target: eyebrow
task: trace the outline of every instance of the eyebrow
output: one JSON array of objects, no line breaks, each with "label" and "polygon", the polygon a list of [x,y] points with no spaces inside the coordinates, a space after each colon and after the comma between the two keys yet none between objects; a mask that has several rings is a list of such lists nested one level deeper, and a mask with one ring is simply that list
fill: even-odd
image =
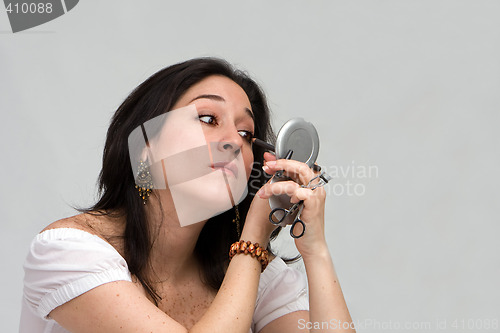
[{"label": "eyebrow", "polygon": [[[222,96],[209,94],[204,94],[196,97],[189,102],[190,103],[198,99],[208,99],[220,102],[226,102],[226,101]],[[245,111],[250,118],[255,121],[255,118],[253,112],[249,109],[245,107]]]}]

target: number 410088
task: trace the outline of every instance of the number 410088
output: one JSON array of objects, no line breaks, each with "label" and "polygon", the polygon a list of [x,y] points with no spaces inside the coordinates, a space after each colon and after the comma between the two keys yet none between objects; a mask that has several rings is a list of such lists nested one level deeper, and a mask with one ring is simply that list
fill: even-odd
[{"label": "number 410088", "polygon": [[53,9],[52,7],[52,3],[14,3],[16,4],[9,3],[7,7],[6,6],[6,10],[10,15],[11,13],[20,14],[18,13],[26,14],[30,13],[31,14],[39,13],[40,14],[46,13],[48,14],[52,13]]}]

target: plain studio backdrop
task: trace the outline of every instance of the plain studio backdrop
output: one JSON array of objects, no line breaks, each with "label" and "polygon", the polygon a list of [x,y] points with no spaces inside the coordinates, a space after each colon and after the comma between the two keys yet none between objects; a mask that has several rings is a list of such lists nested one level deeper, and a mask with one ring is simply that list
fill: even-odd
[{"label": "plain studio backdrop", "polygon": [[[500,1],[400,1],[195,1],[102,1],[82,0],[73,10],[55,20],[26,31],[12,34],[5,11],[0,14],[1,193],[2,237],[0,244],[2,263],[2,294],[0,312],[2,332],[18,331],[23,273],[22,265],[32,238],[48,223],[75,214],[71,206],[89,206],[96,198],[95,188],[107,126],[114,111],[132,89],[157,70],[180,61],[199,56],[220,56],[244,69],[261,83],[269,98],[275,131],[289,118],[300,116],[314,123],[321,137],[320,163],[335,177],[328,189],[326,220],[328,243],[351,314],[360,332],[385,331],[493,331],[500,315],[499,177],[500,73]],[[293,244],[286,236],[280,241],[289,249]]]}]

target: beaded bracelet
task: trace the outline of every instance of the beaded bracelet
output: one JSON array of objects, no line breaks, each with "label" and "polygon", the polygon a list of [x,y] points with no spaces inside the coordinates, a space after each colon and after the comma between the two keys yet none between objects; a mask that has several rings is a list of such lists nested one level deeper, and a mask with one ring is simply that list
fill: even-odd
[{"label": "beaded bracelet", "polygon": [[259,246],[258,242],[254,244],[249,241],[245,241],[241,240],[241,241],[233,243],[230,248],[229,255],[230,260],[237,254],[243,253],[244,254],[249,254],[257,259],[260,263],[262,268],[261,271],[262,273],[268,265],[268,251]]}]

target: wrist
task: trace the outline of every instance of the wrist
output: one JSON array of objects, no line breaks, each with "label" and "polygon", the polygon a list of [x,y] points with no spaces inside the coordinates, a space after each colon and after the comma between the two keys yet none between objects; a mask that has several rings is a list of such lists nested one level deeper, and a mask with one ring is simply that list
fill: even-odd
[{"label": "wrist", "polygon": [[268,243],[269,243],[270,234],[263,230],[258,230],[247,228],[246,229],[246,225],[243,229],[242,234],[241,232],[240,240],[250,241],[253,243],[259,243],[263,248],[267,248]]},{"label": "wrist", "polygon": [[312,251],[304,252],[306,251],[301,252],[301,255],[305,265],[309,262],[316,261],[328,260],[331,260],[331,256],[327,245],[326,242],[323,244],[317,244]]},{"label": "wrist", "polygon": [[267,266],[269,262],[268,257],[268,251],[264,248],[258,243],[253,243],[248,241],[241,240],[232,244],[229,253],[229,259],[231,260],[235,255],[240,254],[250,255],[251,257],[256,259],[261,265],[261,272],[263,272]]}]

